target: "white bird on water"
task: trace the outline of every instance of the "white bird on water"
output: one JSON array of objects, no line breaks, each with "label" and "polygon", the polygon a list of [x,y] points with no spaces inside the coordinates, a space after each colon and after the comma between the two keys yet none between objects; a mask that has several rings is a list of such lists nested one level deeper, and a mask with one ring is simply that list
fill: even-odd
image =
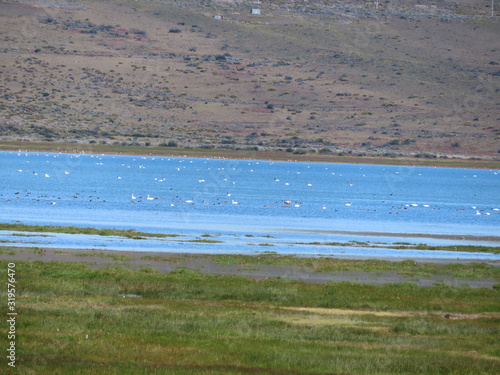
[{"label": "white bird on water", "polygon": [[154,200],[155,198],[154,197],[150,197],[149,193],[146,198],[148,200]]},{"label": "white bird on water", "polygon": [[136,197],[132,192],[131,197],[131,199],[135,200],[136,198]]}]

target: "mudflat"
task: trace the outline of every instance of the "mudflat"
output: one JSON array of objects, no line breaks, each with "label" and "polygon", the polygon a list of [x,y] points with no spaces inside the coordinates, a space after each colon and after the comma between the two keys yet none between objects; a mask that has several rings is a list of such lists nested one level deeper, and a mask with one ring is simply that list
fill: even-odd
[{"label": "mudflat", "polygon": [[[399,258],[391,263],[395,265],[389,268],[381,263],[379,269],[375,266],[365,270],[360,270],[362,262],[370,262],[370,260],[348,259],[334,259],[343,264],[336,269],[322,269],[311,265],[307,262],[308,258],[299,258],[287,256],[265,255],[250,255],[246,256],[173,253],[105,250],[101,249],[70,249],[14,247],[4,247],[0,255],[0,259],[12,261],[75,262],[86,264],[90,268],[120,267],[132,269],[151,269],[164,273],[168,273],[181,268],[195,270],[205,274],[220,275],[240,275],[255,279],[282,278],[297,280],[307,283],[323,283],[340,281],[375,284],[409,283],[421,286],[430,286],[438,284],[453,286],[467,285],[474,288],[492,288],[499,281],[494,277],[466,277],[451,274],[445,270],[440,272],[439,268],[449,265],[471,265],[475,261],[455,259],[415,259],[410,261]],[[500,262],[490,261],[480,263],[493,267],[500,267]],[[405,267],[411,262],[416,272],[409,272]],[[437,268],[432,273],[422,270],[426,266]],[[316,258],[311,262],[319,262],[333,259],[332,258]],[[283,259],[290,260],[285,263]]]}]

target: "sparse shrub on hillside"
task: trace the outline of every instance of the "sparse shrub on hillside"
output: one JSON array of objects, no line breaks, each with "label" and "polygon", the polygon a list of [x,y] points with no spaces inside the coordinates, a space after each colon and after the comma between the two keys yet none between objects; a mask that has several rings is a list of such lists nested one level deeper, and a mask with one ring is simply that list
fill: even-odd
[{"label": "sparse shrub on hillside", "polygon": [[172,141],[166,142],[159,144],[159,146],[164,147],[178,147],[178,144],[174,141],[170,140]]},{"label": "sparse shrub on hillside", "polygon": [[222,61],[235,60],[233,56],[231,54],[227,53],[226,53],[222,55],[216,55],[215,58],[216,61]]},{"label": "sparse shrub on hillside", "polygon": [[401,143],[401,141],[397,139],[393,139],[395,140],[392,140],[386,143],[384,146],[393,146],[400,145]]},{"label": "sparse shrub on hillside", "polygon": [[169,33],[180,33],[183,31],[177,28],[170,28],[169,31]]},{"label": "sparse shrub on hillside", "polygon": [[255,132],[250,133],[247,137],[246,135],[246,140],[251,141],[256,139],[257,137],[258,139],[258,134]]},{"label": "sparse shrub on hillside", "polygon": [[58,22],[58,21],[53,18],[49,16],[47,17],[46,17],[40,20],[41,23],[48,24],[56,24],[57,26]]},{"label": "sparse shrub on hillside", "polygon": [[438,157],[434,154],[424,153],[419,153],[415,154],[415,157],[418,158],[425,158],[434,159]]}]

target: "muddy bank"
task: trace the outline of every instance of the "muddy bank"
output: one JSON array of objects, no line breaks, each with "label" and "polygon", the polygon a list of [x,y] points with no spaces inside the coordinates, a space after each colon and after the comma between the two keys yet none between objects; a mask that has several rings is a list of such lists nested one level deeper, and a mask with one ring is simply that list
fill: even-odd
[{"label": "muddy bank", "polygon": [[[0,259],[11,261],[42,261],[77,262],[98,268],[113,266],[135,269],[149,268],[160,272],[167,273],[182,267],[195,270],[205,274],[222,275],[240,275],[258,279],[279,277],[293,279],[308,283],[322,283],[340,281],[377,284],[398,283],[410,283],[421,286],[431,286],[437,284],[443,284],[451,286],[467,285],[474,288],[492,288],[499,281],[492,278],[473,279],[453,277],[449,275],[441,274],[418,277],[413,276],[408,277],[393,271],[334,271],[318,272],[311,268],[293,265],[251,264],[222,264],[216,261],[216,257],[200,254],[166,253],[86,249],[50,249],[14,248],[10,247],[5,249],[0,255]],[[424,263],[434,263],[440,265],[452,263],[468,264],[472,262],[463,260],[442,260],[416,259],[414,264]],[[487,264],[500,267],[500,262],[487,262]]]}]

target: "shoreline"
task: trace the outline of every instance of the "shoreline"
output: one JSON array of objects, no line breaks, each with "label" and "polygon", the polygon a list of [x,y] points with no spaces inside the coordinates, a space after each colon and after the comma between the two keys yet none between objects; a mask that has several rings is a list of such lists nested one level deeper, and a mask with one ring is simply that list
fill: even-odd
[{"label": "shoreline", "polygon": [[40,152],[78,154],[79,153],[116,155],[145,156],[183,157],[218,159],[227,159],[299,162],[360,164],[406,166],[479,169],[500,169],[500,161],[469,158],[465,159],[449,157],[443,157],[432,159],[428,159],[412,157],[357,156],[351,155],[315,154],[296,155],[281,151],[263,151],[187,148],[151,146],[126,146],[91,144],[47,142],[27,142],[5,141],[0,140],[0,151],[27,152]]},{"label": "shoreline", "polygon": [[[476,245],[463,245],[459,244],[443,245],[429,245],[425,243],[388,242],[386,243],[369,241],[365,242],[354,241],[342,242],[295,242],[291,244],[300,245],[339,246],[346,248],[352,247],[383,248],[401,250],[447,251],[451,253],[456,252],[500,254],[500,236],[486,235],[409,233],[335,230],[322,229],[284,228],[279,231],[285,233],[330,234],[358,237],[368,236],[372,237],[438,239],[476,242]],[[14,236],[46,236],[50,234],[91,235],[103,237],[111,236],[134,240],[175,238],[189,242],[210,242],[214,240],[202,239],[196,237],[192,239],[186,238],[182,239],[185,235],[177,233],[162,233],[142,232],[135,229],[125,229],[103,228],[68,226],[40,225],[29,225],[21,223],[0,223],[0,232],[26,232],[32,234],[24,235],[10,234]],[[7,240],[5,244],[10,243],[13,247],[24,246],[19,242]],[[47,248],[65,247],[64,245],[50,244]],[[365,256],[349,254],[345,256],[365,258]],[[296,256],[309,257],[303,253],[292,253]],[[109,250],[122,251],[133,251],[133,249],[114,249]],[[145,251],[161,253],[163,251],[150,249]],[[492,242],[496,244],[481,245],[481,242]],[[329,256],[318,252],[315,257]],[[81,249],[89,248],[93,245],[80,246]],[[213,237],[209,233],[204,237]],[[277,254],[288,254],[284,253],[275,252]],[[221,243],[225,241],[216,240]],[[245,255],[244,251],[241,255]]]},{"label": "shoreline", "polygon": [[[473,254],[478,253],[489,254],[494,262],[500,253],[500,237],[491,235],[441,234],[407,233],[356,231],[316,229],[290,228],[279,230],[284,233],[326,234],[359,237],[380,237],[408,239],[413,239],[413,242],[400,242],[361,241],[321,242],[317,241],[311,242],[273,242],[273,245],[310,245],[343,248],[341,252],[334,253],[330,251],[302,252],[297,250],[292,252],[275,250],[266,253],[280,255],[290,255],[306,258],[316,258],[333,256],[351,259],[365,259],[370,258],[386,260],[391,258],[418,259],[438,259],[431,255],[435,251],[443,251],[450,254],[440,259],[458,259],[452,254],[462,253]],[[134,229],[123,229],[43,225],[30,225],[19,223],[0,223],[0,232],[6,232],[4,236],[16,236],[15,240],[8,239],[1,242],[6,246],[19,247],[25,246],[26,242],[17,237],[53,237],[58,234],[81,235],[85,236],[90,235],[106,238],[111,236],[121,238],[125,240],[159,240],[170,239],[188,243],[192,242],[225,243],[227,240],[216,240],[204,238],[215,236],[207,233],[202,238],[178,233],[141,232]],[[357,254],[348,250],[350,247],[386,250],[401,250],[402,254],[406,251],[425,251],[429,256],[386,254],[378,256]],[[107,245],[101,248],[116,251],[131,251],[161,253],[165,253],[161,248],[149,247],[136,250],[134,244],[130,244],[116,248],[111,245]],[[457,240],[454,244],[429,245],[425,243],[416,243],[415,239],[426,239]],[[74,249],[100,249],[102,245],[98,243],[87,242],[87,245],[77,246],[68,245]],[[66,247],[66,245],[55,242],[44,243],[32,242],[33,246],[39,244],[43,248],[55,248]],[[205,252],[192,249],[184,253],[201,254],[218,254],[217,250]],[[242,251],[229,251],[228,254],[251,255],[252,252]],[[460,244],[460,241],[475,242],[475,245],[465,244]],[[268,245],[266,241],[253,244],[264,246]],[[489,258],[482,256],[475,260],[485,260]],[[470,258],[461,256],[463,260]]]},{"label": "shoreline", "polygon": [[[394,270],[380,268],[376,270],[358,270],[353,265],[373,261],[373,259],[362,260],[339,256],[328,257],[346,266],[338,270],[318,271],[299,262],[296,264],[273,262],[273,259],[291,259],[287,256],[263,255],[250,255],[242,256],[222,254],[217,255],[196,253],[169,253],[126,251],[102,249],[40,248],[36,249],[25,247],[17,247],[9,255],[8,250],[13,247],[1,246],[0,260],[13,262],[20,261],[32,261],[74,263],[79,263],[91,268],[119,267],[138,270],[147,269],[162,273],[169,273],[177,269],[189,269],[211,275],[235,275],[248,277],[253,279],[284,278],[298,280],[305,283],[352,282],[374,284],[409,283],[421,286],[432,286],[438,284],[454,286],[466,285],[477,288],[490,288],[499,283],[497,279],[485,277],[477,278],[457,277],[442,273],[406,275]],[[441,259],[428,259],[421,258],[412,260],[413,267],[425,266],[442,267],[449,265],[469,265],[475,263],[479,263],[494,267],[500,267],[500,261],[485,261]],[[406,259],[386,259],[398,266],[397,262],[404,262]],[[259,262],[261,256],[267,260]],[[295,257],[308,260],[309,258]]]},{"label": "shoreline", "polygon": [[311,229],[299,229],[297,228],[292,230],[295,232],[305,232],[323,234],[336,234],[345,235],[364,236],[387,237],[419,238],[444,239],[466,241],[481,241],[500,242],[500,236],[484,235],[469,235],[453,234],[411,233],[385,232],[355,231]]}]

